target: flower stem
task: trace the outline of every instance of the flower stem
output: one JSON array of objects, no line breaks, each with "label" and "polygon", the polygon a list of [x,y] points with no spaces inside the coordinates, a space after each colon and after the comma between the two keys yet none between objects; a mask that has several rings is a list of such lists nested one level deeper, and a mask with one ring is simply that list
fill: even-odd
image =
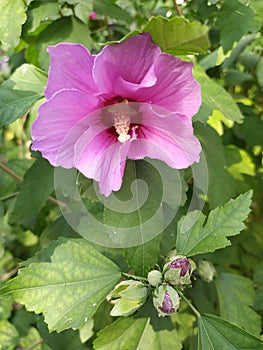
[{"label": "flower stem", "polygon": [[141,281],[148,281],[147,278],[136,276],[122,272],[122,275],[128,278]]},{"label": "flower stem", "polygon": [[192,304],[184,295],[180,290],[177,290],[178,293],[187,304],[191,309],[195,315],[199,318],[201,317],[201,314],[199,312]]}]

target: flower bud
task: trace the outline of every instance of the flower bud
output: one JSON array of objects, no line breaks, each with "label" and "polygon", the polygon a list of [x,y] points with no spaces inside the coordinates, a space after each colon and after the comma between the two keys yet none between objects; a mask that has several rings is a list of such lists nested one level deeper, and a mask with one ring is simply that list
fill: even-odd
[{"label": "flower bud", "polygon": [[213,264],[209,261],[204,260],[200,260],[199,262],[198,260],[198,273],[201,278],[205,281],[207,282],[211,282],[214,278],[216,274],[216,271]]},{"label": "flower bud", "polygon": [[109,294],[108,298],[112,301],[116,299],[115,304],[110,313],[111,316],[129,316],[142,306],[146,300],[148,295],[148,289],[142,282],[131,280],[123,281],[116,285],[113,291]]},{"label": "flower bud", "polygon": [[154,287],[155,287],[162,283],[162,275],[160,271],[156,270],[153,270],[148,273],[148,280],[150,285]]},{"label": "flower bud", "polygon": [[91,11],[89,15],[89,19],[91,20],[95,20],[97,17],[97,15],[95,11]]},{"label": "flower bud", "polygon": [[155,289],[153,296],[153,303],[158,312],[158,315],[163,317],[172,314],[179,309],[180,299],[178,294],[171,286],[165,285],[161,285]]},{"label": "flower bud", "polygon": [[164,277],[165,281],[173,285],[186,285],[191,283],[191,279],[190,279],[192,272],[195,268],[195,263],[191,260],[186,258],[186,257],[179,255],[177,255],[170,258],[168,264],[167,262],[164,266]]}]

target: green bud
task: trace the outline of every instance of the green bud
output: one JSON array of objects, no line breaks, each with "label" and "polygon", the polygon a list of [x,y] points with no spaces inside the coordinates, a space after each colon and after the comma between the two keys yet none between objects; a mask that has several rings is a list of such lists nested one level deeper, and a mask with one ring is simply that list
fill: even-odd
[{"label": "green bud", "polygon": [[156,309],[157,309],[158,315],[163,317],[166,316],[173,314],[174,312],[178,310],[180,303],[180,299],[179,295],[174,289],[174,288],[168,285],[163,284],[163,285],[158,286],[155,290],[153,294],[153,303]]},{"label": "green bud", "polygon": [[148,280],[150,285],[154,287],[155,287],[162,283],[162,273],[160,271],[156,270],[153,270],[148,273]]},{"label": "green bud", "polygon": [[198,260],[198,270],[197,270],[199,275],[203,280],[207,282],[211,282],[214,278],[216,274],[216,271],[212,262],[204,260],[200,260],[199,262]]},{"label": "green bud", "polygon": [[164,269],[164,280],[168,283],[177,286],[190,284],[191,282],[191,275],[193,271],[195,268],[195,263],[190,259],[188,259],[184,256],[180,255],[176,255],[172,256],[171,254],[168,261],[164,266],[163,271]]},{"label": "green bud", "polygon": [[115,304],[113,308],[110,313],[111,316],[129,316],[142,306],[146,300],[148,295],[148,289],[144,283],[137,281],[131,280],[123,281],[116,285],[113,291],[109,295],[109,300],[116,300]]}]

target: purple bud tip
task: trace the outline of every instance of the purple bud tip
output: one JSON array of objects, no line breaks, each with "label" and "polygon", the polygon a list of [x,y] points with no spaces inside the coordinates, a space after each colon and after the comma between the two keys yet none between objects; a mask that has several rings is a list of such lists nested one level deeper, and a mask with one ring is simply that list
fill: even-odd
[{"label": "purple bud tip", "polygon": [[186,276],[184,275],[191,269],[191,265],[189,261],[185,258],[178,258],[168,265],[169,268],[181,268],[180,277]]},{"label": "purple bud tip", "polygon": [[91,11],[89,15],[89,19],[91,20],[95,20],[97,17],[97,15],[95,11]]},{"label": "purple bud tip", "polygon": [[159,311],[160,309],[163,313],[170,314],[171,314],[175,312],[175,309],[174,309],[172,301],[169,295],[168,291],[165,291],[165,294],[163,302],[161,307],[159,307]]}]

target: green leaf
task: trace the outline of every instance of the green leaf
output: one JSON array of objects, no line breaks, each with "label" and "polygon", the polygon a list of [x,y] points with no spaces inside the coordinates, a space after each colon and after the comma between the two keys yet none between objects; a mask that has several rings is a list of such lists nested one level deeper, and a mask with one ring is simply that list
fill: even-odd
[{"label": "green leaf", "polygon": [[226,164],[225,149],[222,143],[222,138],[217,133],[217,132],[208,125],[204,125],[200,123],[195,123],[195,133],[201,143],[206,162],[205,164],[200,163],[194,164],[194,167],[198,169],[202,181],[202,174],[208,171],[208,200],[210,209],[213,209],[220,205],[223,205],[227,201],[240,193],[239,182],[236,181],[226,169]]},{"label": "green leaf", "polygon": [[242,276],[237,275],[228,273],[222,273],[216,281],[216,284],[219,301],[220,311],[220,316],[226,319],[232,323],[256,335],[260,335],[261,325],[261,319],[260,315],[255,312],[251,307],[253,303],[255,295],[254,284],[251,280]]},{"label": "green leaf", "polygon": [[93,7],[94,11],[101,15],[106,15],[110,17],[111,18],[121,21],[128,22],[128,23],[132,21],[132,18],[128,12],[123,9],[113,2],[108,0],[93,0]]},{"label": "green leaf", "polygon": [[261,341],[253,335],[221,318],[213,315],[205,314],[198,318],[198,350],[231,350],[229,349],[238,350],[248,349],[250,350],[254,349],[259,350],[263,349],[263,345]]},{"label": "green leaf", "polygon": [[247,146],[251,147],[254,146],[259,145],[263,145],[263,135],[262,131],[263,125],[263,120],[256,115],[254,115],[252,109],[251,110],[248,118],[245,118],[244,122],[242,125],[238,125],[237,124],[236,129],[238,133],[238,137],[246,142]]},{"label": "green leaf", "polygon": [[25,11],[26,9],[23,0],[1,0],[0,5],[0,39],[5,48],[15,47],[18,45],[21,33],[22,25],[26,20],[26,15]]},{"label": "green leaf", "polygon": [[47,77],[46,73],[39,69],[31,65],[27,64],[24,64],[18,68],[10,78],[1,85],[0,92],[0,128],[8,124],[23,116],[29,109],[32,104],[41,97],[43,96],[45,86],[47,81]]},{"label": "green leaf", "polygon": [[[256,285],[256,292],[254,302],[254,309],[257,310],[263,310],[263,262],[262,262],[256,267],[254,275],[254,281]],[[262,236],[262,226],[260,226],[260,236]]]},{"label": "green leaf", "polygon": [[235,102],[229,93],[225,89],[208,77],[201,67],[196,64],[193,71],[194,78],[199,82],[201,86],[202,100],[202,104],[197,114],[195,115],[193,120],[196,121],[206,122],[209,116],[211,116],[214,109],[218,110],[228,119],[236,122],[241,124],[243,117],[240,111]]},{"label": "green leaf", "polygon": [[58,238],[62,236],[62,237],[79,238],[79,236],[72,228],[67,222],[63,216],[60,216],[55,220],[50,223],[41,234],[40,239],[41,246],[43,247],[48,245],[50,241],[55,240]]},{"label": "green leaf", "polygon": [[225,77],[225,83],[228,87],[229,86],[241,85],[248,81],[251,81],[253,78],[251,74],[242,72],[240,70],[236,69],[229,69]]},{"label": "green leaf", "polygon": [[[68,193],[70,188],[70,194],[73,203],[69,203],[69,196],[63,197],[59,197],[60,201],[65,201],[76,210],[85,214],[80,218],[80,222],[76,230],[84,237],[94,243],[110,247],[121,248],[126,248],[136,246],[147,243],[163,232],[175,216],[179,206],[185,201],[185,192],[187,187],[180,171],[168,167],[165,163],[156,160],[148,159],[147,160],[131,161],[127,162],[122,186],[120,191],[112,193],[108,198],[95,193],[85,188],[85,184],[81,181],[80,186],[84,191],[86,207],[82,208],[74,198],[76,194],[73,190],[76,183],[76,175],[70,179],[70,173],[64,170],[55,177],[59,179],[57,193]],[[148,261],[142,268],[144,271],[149,265]],[[144,247],[137,249],[144,254]],[[142,260],[146,259],[140,252],[139,254]],[[73,220],[74,215],[68,218]],[[150,251],[153,250],[149,244]]]},{"label": "green leaf", "polygon": [[28,12],[28,18],[26,23],[25,24],[23,29],[28,33],[32,33],[33,32],[40,26],[41,22],[47,21],[49,20],[53,20],[53,21],[59,18],[60,18],[59,9],[59,4],[57,3],[34,3],[32,7]]},{"label": "green leaf", "polygon": [[[216,23],[220,30],[220,42],[221,42],[225,52],[229,51],[232,47],[234,43],[240,40],[242,36],[250,32],[251,33],[256,32],[260,29],[261,25],[260,21],[256,17],[254,11],[248,6],[243,5],[241,2],[236,0],[237,1],[225,1],[222,6],[218,14]],[[228,19],[231,17],[231,20]]]},{"label": "green leaf", "polygon": [[169,19],[159,16],[155,17],[152,17],[143,30],[145,32],[149,32],[151,35],[154,43],[158,45],[165,52],[176,55],[199,54],[197,53],[205,54],[210,46],[208,36],[208,28],[207,26],[195,21],[191,22],[181,17],[176,17]]},{"label": "green leaf", "polygon": [[[222,68],[228,68],[232,66],[237,60],[243,64],[247,69],[248,67],[246,62],[250,61],[249,62],[249,66],[253,66],[254,68],[255,57],[251,57],[252,53],[246,52],[242,53],[253,41],[257,39],[258,35],[259,34],[249,34],[251,35],[247,35],[241,39],[233,49],[231,52],[230,56],[226,58],[226,59],[222,65]],[[244,55],[250,55],[249,59],[245,59]]]},{"label": "green leaf", "polygon": [[[179,338],[182,342],[186,340],[189,337],[193,337],[196,329],[195,326],[196,320],[196,316],[192,314],[183,311],[186,307],[183,301],[181,300],[179,311],[174,313],[171,315],[171,319],[176,326],[178,332]],[[182,311],[180,310],[182,307]]]},{"label": "green leaf", "polygon": [[196,211],[190,212],[178,222],[178,226],[176,248],[177,253],[187,256],[192,256],[212,252],[230,245],[231,244],[227,237],[237,235],[245,226],[242,221],[246,219],[250,209],[249,207],[251,203],[252,191],[248,191],[237,198],[226,203],[223,207],[219,207],[211,211],[207,218],[201,211],[196,221]]},{"label": "green leaf", "polygon": [[203,57],[199,62],[199,64],[205,71],[211,68],[218,66],[222,64],[226,58],[226,56],[224,55],[222,47],[219,47],[209,54]]},{"label": "green leaf", "polygon": [[[42,317],[39,317],[38,321],[37,322],[37,328],[41,336],[45,341],[45,343],[49,346],[48,350],[61,350],[59,349],[68,350],[87,350],[87,347],[83,344],[81,344],[80,336],[79,333],[71,329],[68,329],[59,333],[54,332],[50,333],[48,330],[47,326],[44,322]],[[44,347],[43,350],[47,350]]]},{"label": "green leaf", "polygon": [[[17,194],[18,189],[19,190],[19,183],[8,174],[0,169],[0,181],[1,185],[0,190],[0,197],[3,197],[8,196],[13,194]],[[5,166],[16,174],[20,177],[23,177],[25,173],[32,164],[32,161],[28,159],[13,159],[9,161],[10,162],[4,164]]]},{"label": "green leaf", "polygon": [[151,308],[154,313],[152,304],[148,303],[137,316],[133,317],[120,318],[99,332],[98,337],[94,342],[94,350],[109,350],[107,349],[115,350],[123,349],[132,350],[143,350],[147,349],[156,350],[165,350],[169,349],[178,350],[183,349],[176,329],[169,318],[159,318],[156,314],[149,315],[149,312],[145,311],[146,308]]},{"label": "green leaf", "polygon": [[93,9],[92,1],[91,3],[89,0],[84,3],[77,3],[74,10],[75,12],[75,16],[79,19],[84,23],[88,24],[90,20],[89,17],[90,13]]},{"label": "green leaf", "polygon": [[159,235],[158,237],[144,244],[126,249],[124,251],[125,256],[127,260],[129,267],[133,269],[136,274],[142,276],[146,276],[149,271],[154,268],[154,265],[158,262],[158,258],[160,253],[160,244],[161,238]]},{"label": "green leaf", "polygon": [[51,263],[35,263],[21,270],[16,278],[9,281],[1,291],[1,294],[7,296],[12,295],[16,301],[26,305],[27,310],[37,313],[43,313],[45,317],[45,321],[48,325],[50,332],[55,330],[58,332],[68,328],[79,328],[90,319],[106,296],[113,288],[120,278],[121,275],[117,266],[94,249],[88,245],[86,241],[81,239],[77,242],[68,242],[57,247],[51,259]]},{"label": "green leaf", "polygon": [[47,70],[49,65],[49,56],[46,50],[47,46],[56,44],[60,42],[64,42],[79,43],[84,45],[89,49],[91,49],[93,44],[92,40],[90,36],[90,32],[89,27],[80,21],[73,17],[64,17],[55,21],[51,24],[44,30],[39,34],[37,41],[37,47],[39,51],[39,61],[42,67]]},{"label": "green leaf", "polygon": [[40,210],[45,204],[49,196],[54,190],[54,181],[53,168],[46,159],[38,159],[32,166],[25,175],[23,183],[21,185],[21,189],[19,194],[17,197],[14,209],[11,216],[11,221],[14,222],[21,223],[27,226],[31,227],[35,220],[36,216]]},{"label": "green leaf", "polygon": [[238,148],[232,145],[230,145],[225,148],[225,152],[227,163],[227,170],[231,173],[233,177],[239,180],[244,180],[244,176],[243,175],[255,176],[255,165],[249,153],[244,150],[240,148]]},{"label": "green leaf", "polygon": [[2,320],[1,322],[0,320],[0,350],[13,350],[17,344],[18,342],[19,335],[15,327],[10,323],[6,320]]},{"label": "green leaf", "polygon": [[256,76],[258,83],[262,90],[263,90],[263,59],[262,57],[257,65],[256,70]]}]

